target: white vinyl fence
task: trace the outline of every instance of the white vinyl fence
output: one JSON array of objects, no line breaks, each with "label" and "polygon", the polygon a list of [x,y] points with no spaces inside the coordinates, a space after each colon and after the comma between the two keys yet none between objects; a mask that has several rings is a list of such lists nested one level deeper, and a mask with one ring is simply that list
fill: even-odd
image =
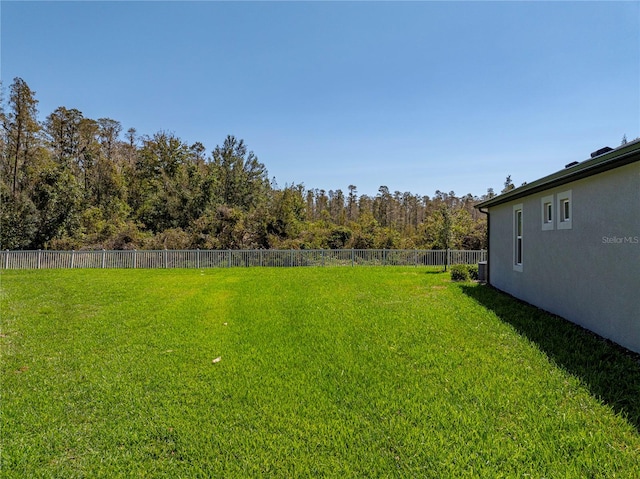
[{"label": "white vinyl fence", "polygon": [[346,249],[344,250],[140,250],[54,251],[48,250],[26,251],[0,251],[0,269],[49,269],[72,268],[209,268],[232,267],[285,267],[308,266],[442,266],[456,264],[476,264],[481,261],[486,261],[486,250],[392,250]]}]

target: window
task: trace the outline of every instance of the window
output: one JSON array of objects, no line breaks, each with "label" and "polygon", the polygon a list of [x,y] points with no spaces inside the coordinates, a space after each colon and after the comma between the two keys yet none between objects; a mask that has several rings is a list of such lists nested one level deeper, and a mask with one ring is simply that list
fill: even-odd
[{"label": "window", "polygon": [[522,204],[518,204],[513,206],[514,224],[514,262],[513,266],[515,271],[522,271],[523,261],[523,215]]},{"label": "window", "polygon": [[549,195],[551,196],[546,196],[541,199],[541,206],[542,226],[542,230],[554,230],[554,220],[553,209],[554,211],[553,202],[553,195]]},{"label": "window", "polygon": [[572,229],[572,191],[567,191],[558,194],[558,218],[557,225],[558,229]]}]

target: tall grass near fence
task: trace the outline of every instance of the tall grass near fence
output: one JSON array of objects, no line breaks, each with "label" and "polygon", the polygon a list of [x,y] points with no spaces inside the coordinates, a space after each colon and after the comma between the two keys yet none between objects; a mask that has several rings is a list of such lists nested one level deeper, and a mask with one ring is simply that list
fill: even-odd
[{"label": "tall grass near fence", "polygon": [[349,249],[347,250],[178,250],[56,251],[45,250],[29,251],[0,251],[0,268],[9,269],[55,269],[66,268],[71,269],[94,268],[104,269],[123,268],[138,269],[256,267],[344,266],[442,266],[452,264],[472,264],[486,260],[486,250],[389,250]]},{"label": "tall grass near fence", "polygon": [[[0,476],[10,478],[37,477],[341,477],[496,477],[632,478],[640,472],[640,435],[632,421],[590,390],[589,386],[506,319],[516,316],[522,322],[530,311],[506,296],[497,305],[475,292],[486,286],[452,284],[448,274],[412,267],[373,268],[274,268],[167,270],[59,270],[2,272],[2,330],[0,334],[2,387]],[[614,348],[606,356],[617,376],[627,373],[633,382],[639,365],[623,361]],[[567,348],[588,353],[584,335],[565,335]]]}]

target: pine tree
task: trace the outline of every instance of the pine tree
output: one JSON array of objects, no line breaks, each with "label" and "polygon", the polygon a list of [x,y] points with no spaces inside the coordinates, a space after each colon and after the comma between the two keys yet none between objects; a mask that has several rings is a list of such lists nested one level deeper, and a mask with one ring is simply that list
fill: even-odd
[{"label": "pine tree", "polygon": [[40,130],[40,126],[37,120],[37,101],[34,93],[22,78],[15,78],[10,88],[9,101],[9,113],[3,116],[3,128],[5,152],[3,156],[7,159],[3,166],[3,174],[10,182],[10,189],[13,196],[17,195],[20,189],[20,180],[26,167],[33,157],[37,148],[38,137],[37,135]]}]

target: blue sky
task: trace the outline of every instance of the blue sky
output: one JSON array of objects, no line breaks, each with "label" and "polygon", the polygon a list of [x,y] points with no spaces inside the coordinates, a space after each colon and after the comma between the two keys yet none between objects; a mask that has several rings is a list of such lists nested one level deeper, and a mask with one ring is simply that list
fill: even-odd
[{"label": "blue sky", "polygon": [[490,186],[499,192],[508,173],[517,185],[559,170],[567,163],[587,159],[594,150],[640,136],[640,2],[207,2],[1,2],[1,76],[5,91],[15,76],[22,77],[36,93],[41,120],[59,106],[79,109],[88,118],[110,117],[121,122],[124,130],[134,126],[141,135],[170,130],[189,144],[200,140],[209,152],[230,133],[243,139],[280,185],[302,182],[308,188],[343,189],[354,183],[360,194],[375,195],[382,184],[393,190],[431,196],[437,190],[483,195]]}]

